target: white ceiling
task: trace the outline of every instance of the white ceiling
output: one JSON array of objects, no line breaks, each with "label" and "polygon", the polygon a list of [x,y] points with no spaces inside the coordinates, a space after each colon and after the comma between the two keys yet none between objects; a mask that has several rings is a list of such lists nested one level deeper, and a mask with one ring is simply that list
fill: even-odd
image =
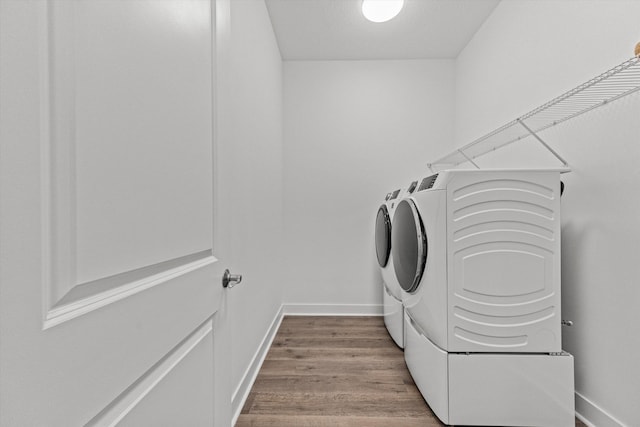
[{"label": "white ceiling", "polygon": [[334,60],[455,58],[469,41],[498,4],[500,0],[405,0],[404,8],[397,17],[385,23],[373,23],[366,20],[361,11],[362,0],[266,0],[268,9],[283,59],[288,60]]}]

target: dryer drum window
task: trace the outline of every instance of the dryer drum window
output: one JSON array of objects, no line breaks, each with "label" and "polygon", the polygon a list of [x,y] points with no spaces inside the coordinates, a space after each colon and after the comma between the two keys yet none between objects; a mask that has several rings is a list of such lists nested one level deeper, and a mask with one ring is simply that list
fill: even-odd
[{"label": "dryer drum window", "polygon": [[391,249],[391,223],[388,210],[386,206],[382,204],[377,213],[375,231],[375,242],[377,259],[380,267],[384,267],[387,265]]},{"label": "dryer drum window", "polygon": [[405,199],[400,202],[397,207],[394,214],[392,234],[392,252],[394,259],[394,270],[399,283],[405,292],[414,292],[418,287],[426,265],[426,260],[428,249],[428,244],[422,220],[413,201],[409,199]]}]

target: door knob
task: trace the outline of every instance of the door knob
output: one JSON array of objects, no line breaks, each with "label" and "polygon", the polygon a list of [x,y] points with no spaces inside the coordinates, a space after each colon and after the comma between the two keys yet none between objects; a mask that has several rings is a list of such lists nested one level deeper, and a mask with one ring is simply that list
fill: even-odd
[{"label": "door knob", "polygon": [[231,288],[240,283],[241,283],[242,279],[242,275],[236,274],[231,274],[229,270],[227,269],[226,269],[223,275],[222,280],[222,284],[224,288]]}]

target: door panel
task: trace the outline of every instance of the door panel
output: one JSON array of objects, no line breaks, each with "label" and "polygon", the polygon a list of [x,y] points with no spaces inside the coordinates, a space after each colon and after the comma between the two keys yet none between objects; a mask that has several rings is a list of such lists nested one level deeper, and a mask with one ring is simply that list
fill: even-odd
[{"label": "door panel", "polygon": [[154,426],[171,426],[184,425],[203,426],[210,425],[213,414],[213,396],[210,380],[213,376],[213,351],[212,320],[208,320],[169,353],[115,400],[107,408],[88,423],[87,427],[104,425],[135,426],[147,425]]},{"label": "door panel", "polygon": [[[73,45],[74,92],[67,96],[73,96],[75,129],[73,140],[57,141],[58,144],[75,143],[75,197],[76,283],[83,283],[211,249],[211,196],[212,187],[211,104],[211,90],[211,47],[210,6],[206,1],[186,2],[151,2],[137,1],[115,6],[113,1],[93,1],[89,2],[73,2],[73,35],[67,37],[69,22],[53,22],[53,45]],[[56,0],[50,7],[54,10],[69,6]],[[61,98],[53,87],[54,110]],[[63,36],[56,30],[65,27]],[[172,14],[180,14],[178,23]]]},{"label": "door panel", "polygon": [[0,237],[2,254],[0,300],[0,425],[68,426],[73,425],[159,425],[158,420],[192,420],[200,425],[228,425],[213,409],[230,399],[228,387],[215,383],[227,361],[224,325],[224,295],[220,282],[223,268],[214,253],[213,177],[214,101],[215,3],[210,1],[76,1],[34,2],[0,1],[1,80]]},{"label": "door panel", "polygon": [[[191,263],[189,257],[211,249],[212,133],[211,80],[212,57],[211,12],[208,2],[162,2],[140,1],[115,3],[110,1],[56,1],[49,4],[42,41],[43,62],[50,64],[48,84],[50,131],[50,144],[44,158],[48,172],[45,176],[44,202],[50,206],[51,248],[52,277],[50,306],[54,306],[73,289],[102,280],[101,287],[108,287],[104,280],[121,274],[119,284],[139,280],[139,270],[145,268],[168,271],[161,263],[170,263],[172,268]],[[171,14],[179,14],[180,22],[171,21]]]},{"label": "door panel", "polygon": [[146,425],[156,427],[195,426],[209,426],[213,417],[213,407],[212,402],[214,397],[209,383],[204,382],[214,373],[212,369],[208,372],[203,372],[202,366],[208,362],[212,367],[212,338],[210,334],[204,342],[196,348],[158,384],[154,386],[151,393],[135,406],[117,426],[122,427],[138,427]]}]

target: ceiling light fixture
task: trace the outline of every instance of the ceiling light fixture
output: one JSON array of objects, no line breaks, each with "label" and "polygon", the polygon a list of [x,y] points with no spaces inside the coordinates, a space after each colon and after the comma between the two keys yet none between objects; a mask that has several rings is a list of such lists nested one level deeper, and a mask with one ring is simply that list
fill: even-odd
[{"label": "ceiling light fixture", "polygon": [[371,22],[379,23],[388,21],[398,15],[404,4],[404,0],[362,0],[362,14]]}]

